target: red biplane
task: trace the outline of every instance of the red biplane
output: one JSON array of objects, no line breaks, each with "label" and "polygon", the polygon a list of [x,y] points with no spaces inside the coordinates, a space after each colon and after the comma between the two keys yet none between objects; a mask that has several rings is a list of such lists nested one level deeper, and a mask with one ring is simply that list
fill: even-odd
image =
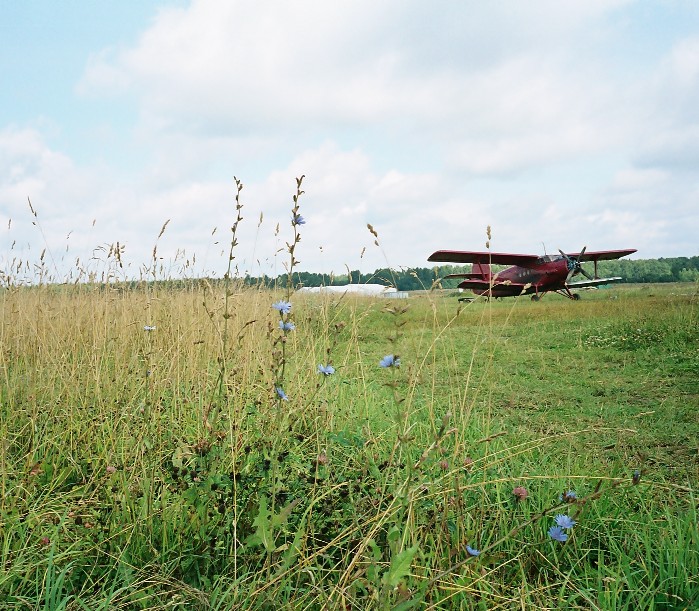
[{"label": "red biplane", "polygon": [[[634,253],[637,249],[615,250],[586,252],[586,246],[578,253],[565,253],[559,250],[560,255],[534,255],[503,253],[441,250],[433,253],[428,260],[433,262],[472,263],[471,273],[451,274],[445,278],[464,278],[458,287],[486,297],[501,297],[531,294],[531,300],[539,300],[542,294],[552,291],[574,300],[580,299],[580,294],[571,292],[571,289],[587,288],[620,281],[622,277],[600,278],[597,272],[597,261],[617,259]],[[582,266],[583,261],[594,261],[594,275],[590,275]],[[493,274],[491,270],[491,264],[513,266]],[[571,282],[580,273],[587,280]]]}]

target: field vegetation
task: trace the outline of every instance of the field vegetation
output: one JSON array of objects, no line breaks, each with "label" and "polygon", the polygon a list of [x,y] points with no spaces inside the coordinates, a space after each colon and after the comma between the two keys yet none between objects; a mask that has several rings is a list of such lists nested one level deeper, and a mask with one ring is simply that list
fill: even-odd
[{"label": "field vegetation", "polygon": [[[588,292],[576,303],[551,294],[537,304],[523,298],[461,304],[450,294],[426,291],[402,300],[295,294],[291,289],[254,287],[235,279],[230,269],[221,283],[196,282],[174,289],[157,282],[11,285],[2,290],[0,444],[0,603],[2,609],[624,609],[696,609],[699,605],[698,469],[699,465],[699,330],[697,284],[627,286]],[[304,219],[299,213],[299,180],[288,247],[290,275]],[[230,242],[233,258],[240,203]]]}]

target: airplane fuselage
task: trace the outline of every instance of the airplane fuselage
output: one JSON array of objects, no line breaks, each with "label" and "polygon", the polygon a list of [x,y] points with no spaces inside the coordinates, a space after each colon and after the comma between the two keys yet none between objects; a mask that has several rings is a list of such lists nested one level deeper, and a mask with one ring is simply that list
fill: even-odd
[{"label": "airplane fuselage", "polygon": [[[496,297],[503,296],[510,296],[524,294],[536,294],[547,291],[564,289],[569,270],[566,260],[561,257],[546,255],[530,267],[512,266],[494,275],[493,280],[492,296]],[[489,294],[491,290],[473,290],[477,294]],[[523,291],[520,285],[529,285]]]}]

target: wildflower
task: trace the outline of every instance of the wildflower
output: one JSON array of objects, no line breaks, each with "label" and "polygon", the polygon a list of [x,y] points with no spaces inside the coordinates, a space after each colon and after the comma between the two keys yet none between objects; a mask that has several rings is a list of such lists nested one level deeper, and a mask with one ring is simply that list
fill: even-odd
[{"label": "wildflower", "polygon": [[400,358],[396,357],[393,355],[386,355],[380,360],[379,366],[383,368],[396,367],[400,367]]},{"label": "wildflower", "polygon": [[50,541],[49,537],[45,536],[39,540],[40,545],[45,547],[49,545],[50,545]]},{"label": "wildflower", "polygon": [[568,490],[568,491],[563,493],[563,494],[560,498],[561,501],[564,501],[568,503],[572,503],[576,501],[578,497],[577,496],[576,492],[572,490]]},{"label": "wildflower", "polygon": [[522,486],[518,486],[513,489],[513,494],[519,501],[526,499],[528,495],[528,492],[526,488]]},{"label": "wildflower", "polygon": [[105,468],[107,474],[112,474],[116,472],[117,470],[118,469],[114,466],[110,465]]},{"label": "wildflower", "polygon": [[302,225],[306,223],[306,222],[303,216],[297,213],[292,218],[292,225]]},{"label": "wildflower", "polygon": [[320,373],[326,376],[329,376],[335,373],[335,370],[333,366],[329,364],[324,366],[325,365],[319,364],[318,367],[318,373]]},{"label": "wildflower", "polygon": [[470,457],[466,457],[463,461],[463,465],[465,469],[469,469],[473,466],[475,461],[471,458]]},{"label": "wildflower", "polygon": [[475,557],[480,555],[480,550],[473,548],[468,545],[466,545],[466,551],[470,554],[468,555],[473,556]]},{"label": "wildflower", "polygon": [[272,307],[277,310],[282,314],[289,314],[292,307],[292,303],[285,301],[281,300],[273,304]]},{"label": "wildflower", "polygon": [[561,542],[565,542],[568,538],[567,534],[563,532],[563,529],[559,526],[552,526],[548,531],[549,536],[554,540]]},{"label": "wildflower", "polygon": [[329,460],[327,455],[324,451],[317,455],[316,461],[318,466],[325,466],[328,464]]},{"label": "wildflower", "polygon": [[144,331],[149,332],[156,330],[156,326],[145,325],[144,327]]},{"label": "wildflower", "polygon": [[280,330],[285,331],[292,331],[296,328],[294,323],[290,321],[287,321],[279,320],[279,326]]},{"label": "wildflower", "polygon": [[555,517],[556,524],[560,527],[564,529],[569,529],[573,527],[577,522],[567,515],[561,514],[557,514]]},{"label": "wildflower", "polygon": [[440,468],[445,471],[449,469],[449,465],[448,461],[444,460],[441,460],[439,464]]},{"label": "wildflower", "polygon": [[281,400],[288,401],[288,397],[284,391],[281,387],[276,387],[276,392],[278,396]]}]

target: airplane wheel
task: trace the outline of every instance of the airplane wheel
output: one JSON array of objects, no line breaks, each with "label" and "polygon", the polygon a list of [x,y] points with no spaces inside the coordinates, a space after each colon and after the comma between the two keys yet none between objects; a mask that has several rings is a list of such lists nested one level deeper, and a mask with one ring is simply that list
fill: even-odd
[{"label": "airplane wheel", "polygon": [[572,299],[576,301],[581,299],[581,296],[579,294],[575,293],[576,294],[572,294]]},{"label": "airplane wheel", "polygon": [[536,302],[540,300],[540,296],[536,294],[534,294],[531,296],[531,300]]}]

